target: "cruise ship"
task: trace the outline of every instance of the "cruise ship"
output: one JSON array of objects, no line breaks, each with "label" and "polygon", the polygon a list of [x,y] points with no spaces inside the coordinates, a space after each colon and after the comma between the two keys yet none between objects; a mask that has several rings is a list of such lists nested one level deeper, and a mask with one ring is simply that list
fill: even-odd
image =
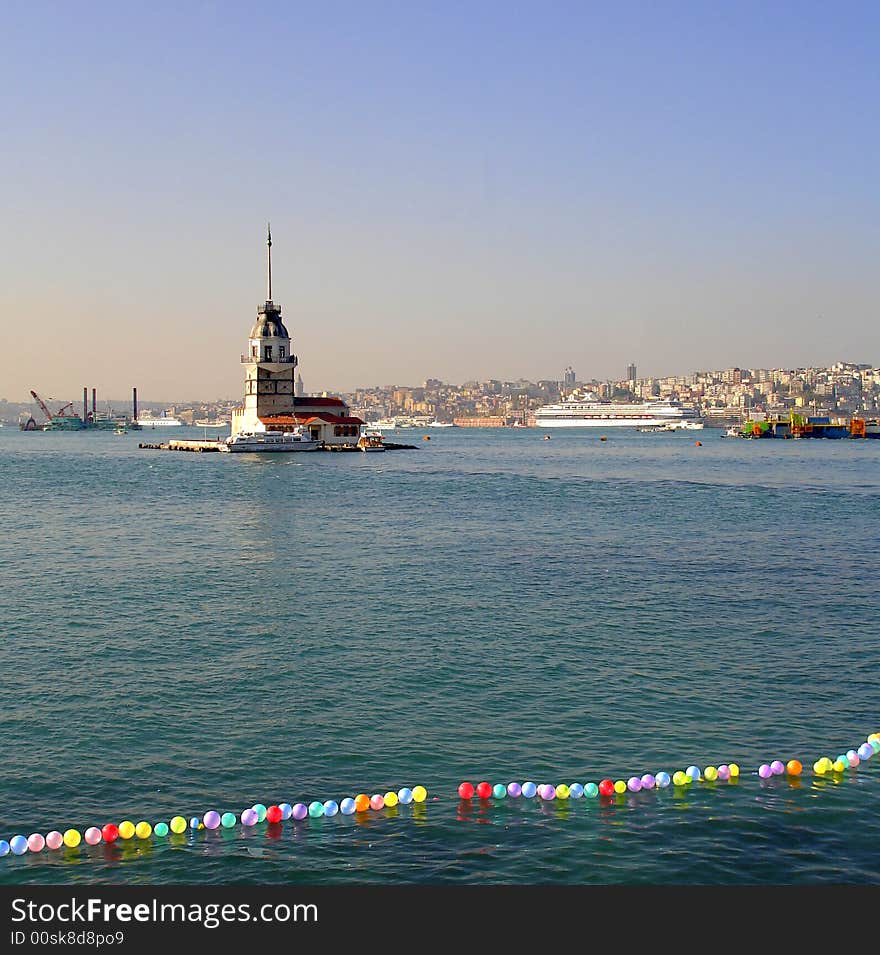
[{"label": "cruise ship", "polygon": [[535,410],[535,425],[539,427],[641,427],[658,426],[695,419],[697,412],[671,400],[649,400],[631,403],[621,403],[599,398],[594,392],[575,392],[560,403],[547,405]]}]

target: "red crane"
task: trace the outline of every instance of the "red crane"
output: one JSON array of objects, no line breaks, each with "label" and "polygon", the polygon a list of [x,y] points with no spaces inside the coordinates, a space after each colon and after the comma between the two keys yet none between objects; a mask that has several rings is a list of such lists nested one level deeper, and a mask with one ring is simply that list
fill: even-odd
[{"label": "red crane", "polygon": [[40,397],[35,391],[31,390],[30,392],[35,401],[38,403],[41,409],[49,421],[52,421],[53,417],[52,413],[50,411],[44,402]]},{"label": "red crane", "polygon": [[[45,403],[35,391],[31,390],[31,394],[34,399],[39,405],[45,415],[50,422],[55,418],[63,416],[67,409],[74,409],[74,402],[69,402],[61,407],[58,411],[53,414],[49,409]],[[49,400],[54,400],[50,398]]]}]

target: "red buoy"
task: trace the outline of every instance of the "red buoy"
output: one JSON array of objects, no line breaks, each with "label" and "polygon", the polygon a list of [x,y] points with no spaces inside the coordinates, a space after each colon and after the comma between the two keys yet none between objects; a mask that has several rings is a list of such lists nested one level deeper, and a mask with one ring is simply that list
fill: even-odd
[{"label": "red buoy", "polygon": [[282,817],[282,811],[277,805],[273,805],[267,808],[266,819],[268,823],[277,823],[281,821]]},{"label": "red buoy", "polygon": [[601,795],[608,796],[613,795],[614,791],[614,784],[612,780],[608,779],[604,779],[599,784],[598,788]]},{"label": "red buoy", "polygon": [[474,796],[474,786],[469,782],[462,782],[458,788],[458,793],[461,798],[469,800]]},{"label": "red buoy", "polygon": [[489,799],[492,795],[492,787],[489,783],[484,781],[479,783],[476,789],[477,796],[481,799]]},{"label": "red buoy", "polygon": [[105,842],[110,843],[115,842],[119,837],[119,831],[117,826],[113,824],[107,824],[102,827],[102,837]]}]

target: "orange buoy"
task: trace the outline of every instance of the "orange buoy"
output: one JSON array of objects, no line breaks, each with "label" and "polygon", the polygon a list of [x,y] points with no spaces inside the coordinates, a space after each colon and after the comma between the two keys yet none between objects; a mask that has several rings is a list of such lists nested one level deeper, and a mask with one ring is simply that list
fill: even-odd
[{"label": "orange buoy", "polygon": [[607,441],[607,437],[603,435],[604,436],[601,436],[600,440],[604,442],[605,441]]},{"label": "orange buoy", "polygon": [[696,443],[695,441],[695,446],[699,447],[702,446],[702,442],[698,441]]},{"label": "orange buoy", "polygon": [[428,435],[425,435],[423,438],[424,441],[430,441],[431,439],[432,438]]},{"label": "orange buoy", "polygon": [[544,438],[545,442],[547,440],[551,440],[551,436],[549,435],[545,435]]}]

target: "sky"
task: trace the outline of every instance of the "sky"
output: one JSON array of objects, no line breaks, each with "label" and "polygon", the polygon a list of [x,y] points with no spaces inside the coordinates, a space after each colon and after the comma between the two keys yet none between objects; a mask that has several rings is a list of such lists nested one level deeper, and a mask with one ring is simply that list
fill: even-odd
[{"label": "sky", "polygon": [[559,379],[570,364],[580,380],[621,378],[631,360],[642,377],[730,367],[796,367],[845,360],[880,364],[880,155],[880,4],[865,2],[456,2],[56,2],[2,0],[0,15],[0,397],[21,402],[30,392],[75,398],[85,385],[122,398],[136,385],[143,401],[234,398],[243,391],[242,351],[265,290],[265,222],[273,223],[273,298],[282,305],[307,392],[491,378]]}]

